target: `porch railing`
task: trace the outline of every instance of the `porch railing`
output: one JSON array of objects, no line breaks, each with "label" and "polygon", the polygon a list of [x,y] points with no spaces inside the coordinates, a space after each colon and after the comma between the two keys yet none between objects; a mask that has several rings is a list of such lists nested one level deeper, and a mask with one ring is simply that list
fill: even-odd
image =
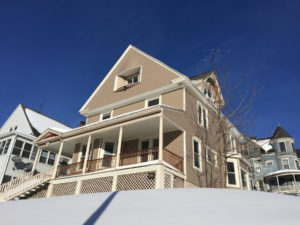
[{"label": "porch railing", "polygon": [[[92,160],[87,161],[87,166],[85,172],[93,172],[106,169],[115,167],[116,161],[116,156],[111,156],[102,158],[98,159]],[[57,170],[56,177],[60,177],[74,175],[81,174],[83,171],[83,166],[84,162],[77,162],[79,163],[75,163],[66,165],[60,165]]]},{"label": "porch railing", "polygon": [[[120,159],[119,166],[124,166],[136,164],[158,160],[158,148],[153,148],[151,149],[139,150],[134,152],[124,153],[120,154]],[[86,173],[88,173],[116,167],[116,156],[110,156],[103,158],[92,160],[87,161]],[[72,164],[59,166],[57,169],[56,177],[61,177],[74,175],[83,173],[83,162],[79,162]],[[163,160],[180,171],[183,171],[183,158],[163,148]]]},{"label": "porch railing", "polygon": [[151,149],[145,149],[133,152],[126,153],[120,154],[120,164],[118,165],[123,166],[130,165],[140,163],[152,161],[158,159],[158,148],[153,148]]}]

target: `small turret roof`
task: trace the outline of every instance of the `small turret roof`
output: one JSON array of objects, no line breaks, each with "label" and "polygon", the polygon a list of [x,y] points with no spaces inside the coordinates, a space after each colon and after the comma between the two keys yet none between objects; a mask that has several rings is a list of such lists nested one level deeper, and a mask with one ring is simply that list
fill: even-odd
[{"label": "small turret roof", "polygon": [[272,137],[272,139],[285,138],[293,138],[292,136],[279,125],[278,125]]}]

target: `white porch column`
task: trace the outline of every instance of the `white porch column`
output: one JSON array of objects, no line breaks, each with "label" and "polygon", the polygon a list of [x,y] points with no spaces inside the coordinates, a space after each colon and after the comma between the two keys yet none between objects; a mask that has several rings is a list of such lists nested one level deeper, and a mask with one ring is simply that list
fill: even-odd
[{"label": "white porch column", "polygon": [[281,189],[279,185],[279,181],[278,176],[276,176],[278,189],[280,192]]},{"label": "white porch column", "polygon": [[55,161],[54,170],[53,174],[52,179],[55,179],[57,171],[57,169],[61,155],[64,143],[63,140],[60,145],[59,151]]},{"label": "white porch column", "polygon": [[34,172],[36,168],[40,153],[41,149],[40,147],[39,147],[36,153],[35,161],[34,162],[31,172]]},{"label": "white porch column", "polygon": [[160,163],[162,163],[163,159],[163,118],[161,114],[159,121],[159,156],[158,158]]},{"label": "white porch column", "polygon": [[121,126],[119,130],[118,144],[117,147],[117,154],[116,163],[115,167],[117,168],[119,167],[120,159],[121,148],[122,142],[123,130],[123,126]]},{"label": "white porch column", "polygon": [[82,173],[83,175],[85,172],[86,168],[89,155],[91,140],[91,134],[90,136],[89,134],[88,139],[86,150],[84,161]]}]

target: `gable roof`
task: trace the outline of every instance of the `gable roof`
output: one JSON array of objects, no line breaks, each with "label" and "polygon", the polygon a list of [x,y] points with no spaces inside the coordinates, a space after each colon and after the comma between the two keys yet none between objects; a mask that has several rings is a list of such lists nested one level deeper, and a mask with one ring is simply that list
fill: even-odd
[{"label": "gable roof", "polygon": [[211,74],[215,72],[212,70],[202,73],[198,74],[199,75],[195,75],[191,77],[190,76],[190,80],[200,80],[201,78],[201,80],[205,79],[211,75]]},{"label": "gable roof", "polygon": [[272,137],[272,139],[285,138],[292,138],[293,140],[293,137],[288,133],[279,125],[278,125]]},{"label": "gable roof", "polygon": [[169,70],[173,74],[178,77],[182,77],[187,78],[187,76],[168,66],[159,60],[151,56],[139,49],[131,45],[129,45],[126,49],[121,56],[110,70],[105,77],[98,86],[92,94],[84,104],[79,111],[83,116],[86,109],[88,105],[100,89],[106,81],[114,71],[118,65],[119,65],[123,58],[127,55],[130,50],[133,50],[147,58],[161,66],[167,70]]},{"label": "gable roof", "polygon": [[47,129],[52,127],[62,129],[68,130],[72,128],[71,127],[60,122],[43,114],[28,107],[22,104],[20,104],[20,105],[23,110],[26,117],[28,123],[32,131],[32,134],[37,137]]}]

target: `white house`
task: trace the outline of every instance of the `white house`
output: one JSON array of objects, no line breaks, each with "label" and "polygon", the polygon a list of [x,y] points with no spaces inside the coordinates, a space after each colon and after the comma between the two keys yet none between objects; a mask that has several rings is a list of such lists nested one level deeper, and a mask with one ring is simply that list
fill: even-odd
[{"label": "white house", "polygon": [[[30,172],[38,149],[32,143],[36,138],[38,136],[48,128],[63,130],[68,131],[70,127],[31,109],[21,104],[20,103],[0,129],[0,184],[5,183],[14,178],[23,176],[26,172]],[[36,168],[37,171],[42,171],[54,165],[56,154],[42,149]],[[68,158],[62,157],[60,161],[68,161]]]}]

